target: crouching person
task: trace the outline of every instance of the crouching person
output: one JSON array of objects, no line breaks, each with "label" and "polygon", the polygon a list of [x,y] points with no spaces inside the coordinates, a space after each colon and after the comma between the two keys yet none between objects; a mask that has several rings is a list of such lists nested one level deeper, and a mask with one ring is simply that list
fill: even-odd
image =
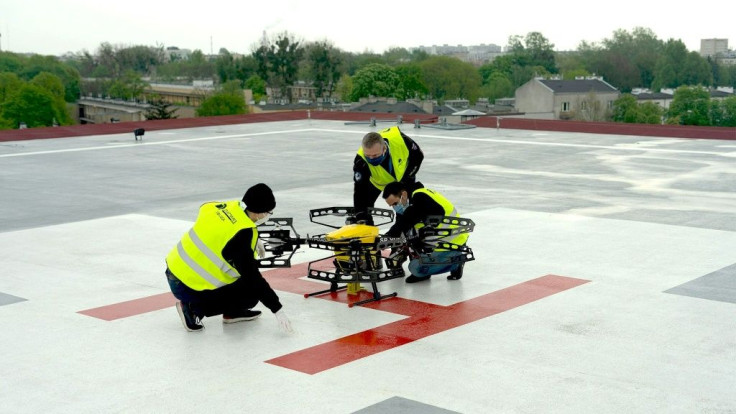
[{"label": "crouching person", "polygon": [[[386,185],[382,195],[386,202],[397,213],[395,224],[385,233],[387,237],[411,236],[413,232],[424,226],[424,221],[430,216],[453,216],[457,218],[458,214],[453,204],[438,192],[422,187],[410,191],[406,184],[399,182],[394,182]],[[422,264],[419,258],[413,258],[409,264],[410,275],[404,280],[408,283],[415,283],[429,280],[432,275],[450,272],[447,280],[457,280],[462,277],[464,262],[448,264],[454,256],[461,255],[461,252],[436,249],[429,253],[430,258],[438,264]],[[459,234],[446,241],[461,246],[467,244],[468,234]]]},{"label": "crouching person", "polygon": [[176,307],[185,328],[189,331],[200,331],[204,329],[203,318],[221,315],[223,323],[227,324],[253,320],[260,316],[261,311],[251,309],[260,302],[275,315],[281,329],[287,332],[292,332],[291,324],[284,311],[277,295],[260,273],[256,259],[258,250],[262,250],[262,245],[258,240],[257,226],[267,221],[276,205],[272,190],[265,184],[260,183],[249,188],[241,200],[205,203],[200,207],[198,216],[193,226],[172,249],[166,258],[167,268],[165,273],[172,293],[178,300]]}]

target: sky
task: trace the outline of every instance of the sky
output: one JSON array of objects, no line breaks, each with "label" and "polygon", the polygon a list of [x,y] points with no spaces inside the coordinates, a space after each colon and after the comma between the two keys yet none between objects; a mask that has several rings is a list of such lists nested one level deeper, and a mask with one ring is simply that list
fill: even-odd
[{"label": "sky", "polygon": [[709,3],[709,12],[691,10],[696,3],[671,3],[661,6],[660,2],[620,0],[612,2],[555,1],[530,0],[498,2],[485,0],[445,1],[425,1],[375,0],[360,2],[325,0],[238,1],[226,0],[193,2],[187,1],[126,0],[114,2],[102,0],[1,0],[0,5],[0,47],[4,51],[58,55],[87,51],[94,54],[103,41],[118,46],[163,46],[217,53],[222,47],[233,53],[249,54],[265,33],[272,38],[284,31],[305,42],[326,40],[342,50],[359,53],[368,51],[379,53],[393,47],[413,48],[421,46],[494,44],[505,47],[510,36],[539,32],[558,50],[576,50],[581,41],[596,43],[613,37],[614,31],[621,29],[631,32],[636,27],[648,28],[661,40],[680,39],[690,51],[699,51],[701,39],[717,38],[728,39],[729,49],[736,49],[736,27],[731,20],[736,13],[736,1],[720,1]]}]

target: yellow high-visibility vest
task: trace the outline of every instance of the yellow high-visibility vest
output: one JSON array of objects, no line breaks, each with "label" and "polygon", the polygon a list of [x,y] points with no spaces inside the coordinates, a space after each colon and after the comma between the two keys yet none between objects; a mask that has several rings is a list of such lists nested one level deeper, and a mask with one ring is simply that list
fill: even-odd
[{"label": "yellow high-visibility vest", "polygon": [[[444,210],[444,216],[459,217],[457,210],[451,202],[438,192],[425,188],[419,188],[412,193],[412,197],[419,193],[423,193],[427,195],[436,202],[441,205]],[[453,237],[451,236],[441,239],[446,242],[458,245],[465,245],[470,234],[464,233],[465,234],[460,234]],[[457,225],[447,224],[440,224],[437,228],[443,228],[450,229],[458,227]],[[417,230],[424,226],[424,223],[419,223],[414,226]],[[436,249],[436,251],[445,251],[448,249]]]},{"label": "yellow high-visibility vest", "polygon": [[167,265],[170,270],[180,281],[193,290],[199,291],[215,289],[234,282],[241,276],[236,269],[226,262],[222,255],[222,251],[226,245],[239,231],[249,228],[253,228],[253,238],[250,243],[256,259],[255,248],[258,236],[256,225],[246,214],[239,200],[223,202],[211,202],[203,204],[200,208],[198,216],[193,226],[187,233],[183,235],[180,241],[169,253],[166,258]]},{"label": "yellow high-visibility vest", "polygon": [[362,145],[358,151],[358,155],[362,157],[366,162],[371,173],[370,182],[377,188],[382,191],[387,184],[396,181],[401,181],[406,170],[408,163],[409,149],[406,145],[398,127],[394,126],[378,132],[388,143],[388,147],[394,172],[394,176],[382,166],[374,166],[367,162]]}]

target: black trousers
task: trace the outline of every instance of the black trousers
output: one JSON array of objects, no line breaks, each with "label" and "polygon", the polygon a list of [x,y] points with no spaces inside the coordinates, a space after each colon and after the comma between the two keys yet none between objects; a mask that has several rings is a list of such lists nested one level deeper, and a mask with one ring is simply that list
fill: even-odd
[{"label": "black trousers", "polygon": [[165,273],[171,290],[174,296],[182,302],[187,302],[196,315],[203,317],[208,317],[223,314],[237,314],[241,311],[253,308],[259,302],[258,298],[246,289],[241,277],[232,283],[216,289],[212,290],[197,291],[190,288],[183,283],[167,268]]}]

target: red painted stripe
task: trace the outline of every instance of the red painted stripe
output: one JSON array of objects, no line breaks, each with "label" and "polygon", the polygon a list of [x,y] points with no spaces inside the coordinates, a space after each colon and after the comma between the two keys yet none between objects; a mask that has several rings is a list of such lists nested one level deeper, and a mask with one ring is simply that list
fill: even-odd
[{"label": "red painted stripe", "polygon": [[[433,305],[414,307],[413,316],[404,319],[266,361],[267,363],[310,374],[314,374],[369,356],[493,315],[515,308],[588,282],[585,280],[553,275],[548,275],[446,307]],[[384,303],[389,304],[393,300],[388,300]]]},{"label": "red painted stripe", "polygon": [[170,292],[114,304],[76,312],[78,313],[109,321],[128,317],[163,309],[173,306],[178,301]]}]

